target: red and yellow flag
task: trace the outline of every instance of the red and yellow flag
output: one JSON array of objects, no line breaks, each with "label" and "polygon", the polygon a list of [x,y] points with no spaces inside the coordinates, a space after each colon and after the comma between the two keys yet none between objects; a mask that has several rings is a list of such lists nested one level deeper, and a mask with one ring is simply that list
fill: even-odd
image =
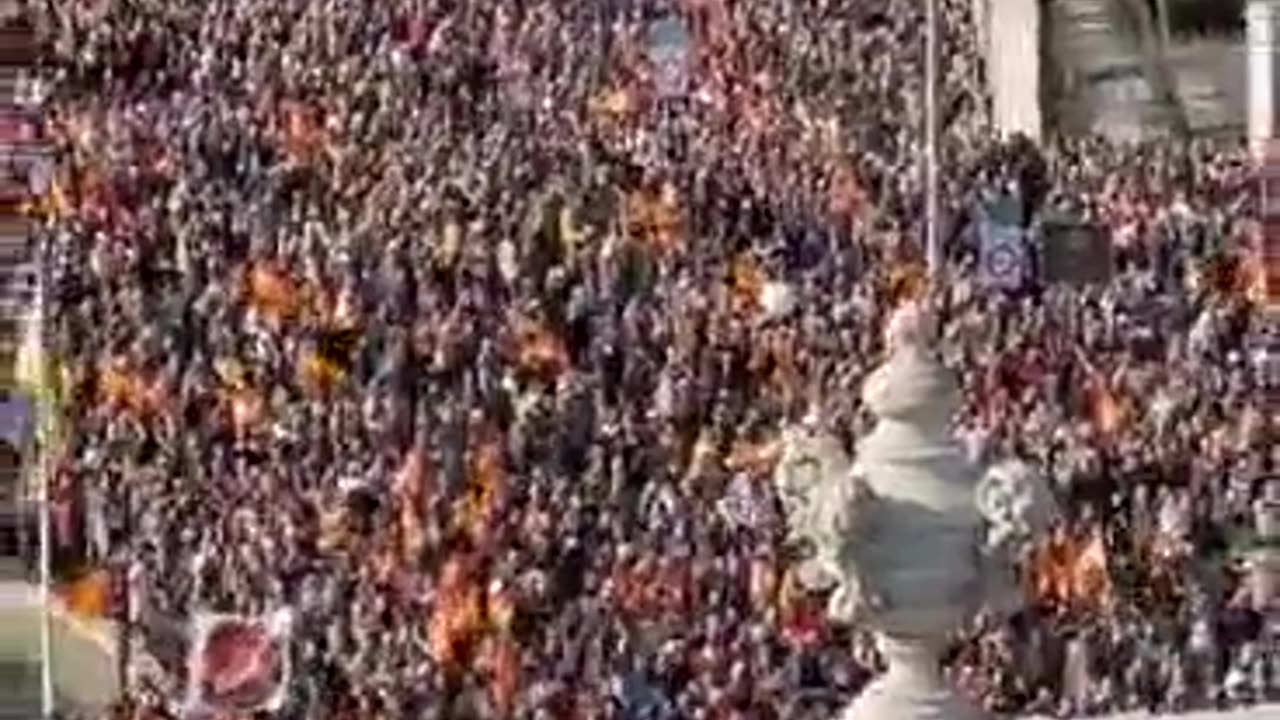
[{"label": "red and yellow flag", "polygon": [[67,609],[72,613],[82,617],[100,618],[106,616],[110,609],[110,573],[104,569],[98,569],[90,572],[68,583],[59,591]]},{"label": "red and yellow flag", "polygon": [[1096,532],[1076,547],[1072,565],[1072,595],[1077,605],[1093,608],[1099,607],[1107,602],[1112,590],[1108,554],[1101,533]]},{"label": "red and yellow flag", "polygon": [[466,662],[470,647],[484,630],[483,596],[461,559],[451,557],[442,573],[436,596],[435,607],[429,622],[429,642],[433,657],[443,666],[456,666]]},{"label": "red and yellow flag", "polygon": [[505,490],[506,475],[500,447],[496,441],[482,443],[473,451],[470,463],[470,475],[468,492],[463,504],[463,524],[472,540],[482,546],[486,544],[493,516],[497,509],[502,494]]},{"label": "red and yellow flag", "polygon": [[1127,414],[1122,404],[1110,387],[1105,378],[1096,373],[1091,381],[1090,396],[1091,419],[1096,429],[1104,435],[1112,435],[1122,428]]},{"label": "red and yellow flag", "polygon": [[124,359],[116,359],[107,362],[99,371],[97,385],[100,403],[116,410],[140,416],[149,416],[162,414],[171,408],[171,398],[168,386],[162,377],[148,378],[134,368]]},{"label": "red and yellow flag", "polygon": [[748,252],[738,253],[732,262],[730,272],[734,303],[736,308],[744,312],[751,312],[760,308],[762,297],[767,279],[756,258]]},{"label": "red and yellow flag", "polygon": [[322,395],[329,393],[345,381],[346,373],[336,362],[315,350],[311,350],[303,353],[298,362],[297,369],[299,383],[305,389],[313,394]]},{"label": "red and yellow flag", "polygon": [[267,315],[281,318],[290,317],[297,311],[300,296],[297,286],[287,274],[278,269],[266,264],[257,264],[249,270],[247,281],[248,300],[255,308]]}]

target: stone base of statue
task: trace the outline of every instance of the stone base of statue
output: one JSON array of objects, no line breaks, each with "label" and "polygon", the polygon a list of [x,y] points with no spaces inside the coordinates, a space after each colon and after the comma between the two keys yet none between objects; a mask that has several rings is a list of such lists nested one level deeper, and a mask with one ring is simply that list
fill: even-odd
[{"label": "stone base of statue", "polygon": [[985,720],[986,714],[960,696],[945,683],[939,668],[939,655],[936,644],[925,641],[893,640],[881,637],[879,645],[889,664],[888,671],[868,685],[839,715],[840,720]]},{"label": "stone base of statue", "polygon": [[862,393],[866,406],[878,417],[875,429],[858,443],[857,463],[852,463],[838,444],[814,427],[788,430],[775,479],[794,543],[807,550],[814,574],[836,581],[831,612],[836,618],[857,620],[877,633],[888,669],[839,715],[840,720],[980,720],[988,716],[951,689],[941,674],[941,657],[947,639],[980,605],[1006,607],[1015,595],[1009,572],[1010,558],[1048,524],[1052,497],[1045,482],[1033,470],[1016,462],[982,471],[968,464],[949,427],[961,400],[957,381],[931,350],[937,327],[924,308],[914,304],[897,311],[888,326],[889,360],[868,377]]}]

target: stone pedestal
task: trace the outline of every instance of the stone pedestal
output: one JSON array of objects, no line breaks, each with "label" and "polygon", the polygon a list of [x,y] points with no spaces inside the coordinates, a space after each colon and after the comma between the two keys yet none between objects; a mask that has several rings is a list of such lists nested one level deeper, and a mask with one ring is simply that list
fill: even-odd
[{"label": "stone pedestal", "polygon": [[875,631],[888,667],[841,715],[842,720],[974,720],[986,715],[956,694],[943,680],[939,659],[951,632],[991,599],[1004,606],[1013,591],[1008,563],[1049,520],[1050,493],[1042,478],[1019,464],[998,466],[984,475],[967,461],[949,426],[960,399],[957,381],[932,352],[937,334],[931,318],[919,307],[909,306],[897,312],[888,325],[889,361],[870,375],[862,391],[865,404],[879,417],[875,429],[858,443],[856,464],[843,457],[841,446],[812,427],[787,431],[776,479],[793,541],[810,554],[808,577],[819,578],[826,589],[836,586],[830,610],[835,617],[862,622]]}]

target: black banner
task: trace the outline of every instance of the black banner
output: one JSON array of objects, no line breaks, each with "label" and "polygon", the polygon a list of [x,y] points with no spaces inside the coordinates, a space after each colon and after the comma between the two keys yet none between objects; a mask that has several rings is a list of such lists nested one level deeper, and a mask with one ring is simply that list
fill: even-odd
[{"label": "black banner", "polygon": [[1061,283],[1079,286],[1105,284],[1110,281],[1113,269],[1112,247],[1107,233],[1098,225],[1068,220],[1056,220],[1042,224],[1042,255],[1041,270],[1044,281],[1048,283]]}]

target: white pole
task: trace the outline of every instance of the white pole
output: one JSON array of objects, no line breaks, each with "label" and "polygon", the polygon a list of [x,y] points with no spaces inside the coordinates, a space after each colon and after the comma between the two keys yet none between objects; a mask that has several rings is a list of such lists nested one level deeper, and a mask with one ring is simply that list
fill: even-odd
[{"label": "white pole", "polygon": [[944,267],[944,260],[938,232],[938,208],[937,107],[938,41],[937,32],[938,28],[936,0],[926,0],[925,5],[925,118],[925,158],[926,164],[925,187],[925,234],[929,279],[936,283],[941,277]]},{"label": "white pole", "polygon": [[[48,422],[48,413],[52,411],[45,396],[48,383],[47,368],[43,353],[38,353],[39,364],[37,377],[41,380],[35,389],[34,398],[39,422],[35,447],[37,454],[35,468],[37,473],[38,493],[40,559],[40,582],[39,597],[41,613],[41,692],[43,717],[47,719],[53,716],[55,708],[53,673],[53,661],[51,588],[52,576],[52,535],[50,525],[50,504],[48,455],[46,444],[50,442]],[[27,321],[34,322],[42,344],[43,340],[44,279],[42,275],[42,268],[37,260],[37,273],[35,306],[31,311],[35,316]]]},{"label": "white pole", "polygon": [[40,518],[40,582],[41,634],[41,678],[42,712],[45,718],[52,717],[54,710],[54,697],[52,667],[52,644],[50,576],[51,558],[48,495],[46,484],[47,478],[43,468],[39,470],[41,487],[39,504]]}]

